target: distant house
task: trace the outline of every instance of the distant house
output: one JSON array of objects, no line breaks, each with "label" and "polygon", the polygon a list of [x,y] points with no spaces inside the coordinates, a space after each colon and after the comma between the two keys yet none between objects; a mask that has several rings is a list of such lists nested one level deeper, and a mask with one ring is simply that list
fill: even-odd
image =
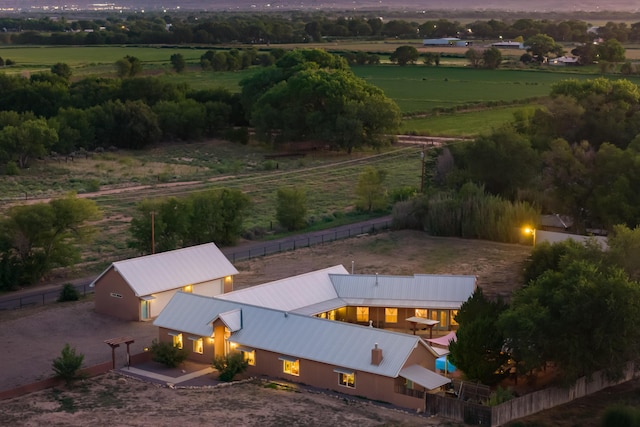
[{"label": "distant house", "polygon": [[407,408],[425,410],[425,394],[439,389],[449,383],[450,379],[434,372],[436,359],[440,354],[418,336],[357,325],[240,303],[178,292],[154,322],[159,328],[159,339],[189,350],[191,359],[209,363],[214,356],[240,352],[249,364],[247,374],[256,376],[263,375],[390,403]]},{"label": "distant house", "polygon": [[423,46],[440,46],[447,47],[445,46],[454,47],[461,47],[470,46],[474,43],[471,41],[462,40],[459,38],[455,38],[450,38],[425,39],[423,39]]},{"label": "distant house", "polygon": [[572,66],[579,65],[579,57],[561,56],[562,57],[552,58],[547,61],[549,65],[556,66]]},{"label": "distant house", "polygon": [[95,288],[95,311],[125,320],[142,321],[157,317],[178,290],[209,296],[213,296],[233,290],[233,278],[238,272],[213,242],[201,245],[116,262],[112,264],[92,282],[91,286]]},{"label": "distant house", "polygon": [[501,42],[492,43],[491,46],[494,47],[502,49],[525,49],[525,48],[524,44],[520,42],[506,41],[499,41]]}]

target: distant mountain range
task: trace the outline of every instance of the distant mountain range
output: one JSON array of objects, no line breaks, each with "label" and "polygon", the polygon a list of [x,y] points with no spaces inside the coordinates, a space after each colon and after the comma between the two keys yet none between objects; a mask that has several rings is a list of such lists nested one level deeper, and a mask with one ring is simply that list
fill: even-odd
[{"label": "distant mountain range", "polygon": [[387,0],[349,0],[345,1],[329,0],[260,0],[164,0],[160,1],[148,0],[0,0],[0,11],[20,11],[24,12],[50,10],[110,10],[160,11],[164,10],[229,11],[328,10],[402,10],[413,11],[428,10],[485,11],[489,10],[506,11],[556,12],[586,11],[591,12],[607,11],[630,12],[640,12],[640,3],[636,0],[581,0],[559,1],[555,0],[513,1],[486,0],[481,2],[470,0],[403,0],[399,1]]}]

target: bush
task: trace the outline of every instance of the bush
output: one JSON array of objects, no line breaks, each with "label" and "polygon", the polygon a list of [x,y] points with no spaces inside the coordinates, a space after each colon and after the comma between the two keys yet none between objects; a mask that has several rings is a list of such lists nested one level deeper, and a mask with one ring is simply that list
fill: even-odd
[{"label": "bush", "polygon": [[243,357],[241,353],[233,353],[226,356],[218,356],[213,360],[212,365],[220,373],[218,378],[220,381],[231,382],[236,375],[245,371],[248,366],[248,362]]},{"label": "bush", "polygon": [[67,385],[71,385],[73,381],[85,377],[79,371],[83,362],[84,355],[76,353],[75,349],[70,347],[70,346],[67,342],[62,350],[60,357],[54,359],[52,367],[57,377],[61,378],[65,381]]},{"label": "bush", "polygon": [[70,283],[68,283],[63,286],[58,299],[58,302],[74,301],[78,301],[80,296],[78,290]]},{"label": "bush", "polygon": [[602,427],[636,427],[640,426],[640,411],[632,407],[615,405],[617,406],[608,407],[605,412],[602,421]]},{"label": "bush", "polygon": [[11,176],[16,176],[20,174],[20,170],[16,162],[14,161],[10,161],[6,164],[5,171],[6,175]]},{"label": "bush", "polygon": [[187,359],[188,355],[187,351],[174,346],[170,343],[166,342],[159,342],[154,339],[151,346],[152,360],[163,364],[168,367],[172,368],[176,367]]}]

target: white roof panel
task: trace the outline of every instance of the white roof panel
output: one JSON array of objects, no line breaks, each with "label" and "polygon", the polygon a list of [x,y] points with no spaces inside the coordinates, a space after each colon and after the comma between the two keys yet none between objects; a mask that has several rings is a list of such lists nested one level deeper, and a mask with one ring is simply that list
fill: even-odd
[{"label": "white roof panel", "polygon": [[440,275],[392,276],[376,275],[349,275],[331,274],[331,280],[339,297],[343,299],[350,305],[357,305],[403,307],[410,307],[423,306],[431,308],[457,308],[473,294],[476,286],[476,276]]},{"label": "white roof panel", "polygon": [[303,274],[224,294],[219,296],[219,298],[253,305],[287,311],[293,311],[300,308],[336,299],[337,295],[329,276],[333,274],[348,274],[347,270],[340,264],[332,267]]},{"label": "white roof panel", "polygon": [[412,365],[405,368],[400,371],[400,376],[416,383],[424,387],[429,390],[433,390],[451,382],[451,380],[427,369],[419,365]]},{"label": "white roof panel", "polygon": [[96,283],[110,268],[114,268],[124,279],[138,296],[144,296],[179,288],[187,285],[200,283],[238,274],[237,270],[213,242],[199,245],[166,252],[115,262],[93,282]]}]

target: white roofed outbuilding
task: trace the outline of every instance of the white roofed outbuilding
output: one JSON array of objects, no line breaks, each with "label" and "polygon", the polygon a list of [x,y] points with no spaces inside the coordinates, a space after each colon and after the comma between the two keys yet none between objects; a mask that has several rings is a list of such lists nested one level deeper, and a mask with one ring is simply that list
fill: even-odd
[{"label": "white roofed outbuilding", "polygon": [[209,296],[213,296],[233,290],[233,276],[239,272],[213,242],[200,245],[114,262],[92,282],[91,286],[95,288],[95,312],[106,314],[126,320],[146,320],[157,316],[167,304],[176,291],[181,290]]}]

